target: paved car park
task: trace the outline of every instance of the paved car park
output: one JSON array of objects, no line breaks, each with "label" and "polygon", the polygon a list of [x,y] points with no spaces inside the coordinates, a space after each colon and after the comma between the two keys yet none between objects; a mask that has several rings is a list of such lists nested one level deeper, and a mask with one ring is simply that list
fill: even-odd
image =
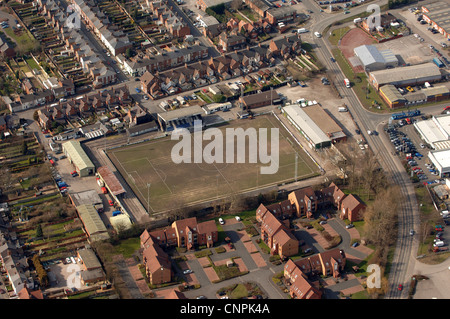
[{"label": "paved car park", "polygon": [[434,167],[427,157],[429,150],[428,146],[424,143],[412,125],[415,119],[409,120],[411,124],[407,124],[406,118],[393,123],[385,128],[385,131],[391,143],[395,153],[402,158],[404,157],[411,172],[411,177],[416,176],[421,183],[433,184],[442,183],[442,181],[438,175]]}]

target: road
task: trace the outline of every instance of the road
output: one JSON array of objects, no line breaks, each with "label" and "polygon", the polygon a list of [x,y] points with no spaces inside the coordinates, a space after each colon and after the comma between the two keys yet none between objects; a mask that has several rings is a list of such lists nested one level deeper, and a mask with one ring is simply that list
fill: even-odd
[{"label": "road", "polygon": [[[392,263],[389,279],[390,288],[386,295],[387,298],[406,298],[408,284],[412,269],[415,263],[415,256],[418,244],[409,233],[410,229],[418,230],[419,225],[419,212],[413,186],[400,161],[390,150],[389,142],[384,134],[374,135],[368,135],[367,130],[377,130],[383,132],[382,128],[387,123],[389,115],[375,114],[364,109],[354,92],[344,86],[344,76],[337,63],[329,62],[332,56],[330,45],[325,38],[317,38],[312,39],[319,57],[335,77],[335,84],[349,108],[349,109],[359,126],[370,147],[378,159],[381,166],[393,184],[397,184],[400,188],[403,199],[398,215],[398,236],[395,253]],[[337,14],[332,16],[318,20],[318,22],[311,26],[311,33],[317,32],[322,33],[329,24],[344,18],[344,14]],[[351,9],[352,15],[366,11],[367,4],[359,7]],[[383,0],[371,2],[381,6],[388,2]],[[405,288],[402,292],[396,288],[401,283]]]}]

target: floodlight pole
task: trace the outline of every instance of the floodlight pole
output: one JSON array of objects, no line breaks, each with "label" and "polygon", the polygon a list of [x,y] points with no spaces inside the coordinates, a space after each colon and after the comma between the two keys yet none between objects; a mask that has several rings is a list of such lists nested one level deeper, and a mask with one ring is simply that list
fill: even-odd
[{"label": "floodlight pole", "polygon": [[147,210],[148,214],[150,214],[149,203],[149,191],[151,184],[152,183],[147,183],[148,196],[147,197]]}]

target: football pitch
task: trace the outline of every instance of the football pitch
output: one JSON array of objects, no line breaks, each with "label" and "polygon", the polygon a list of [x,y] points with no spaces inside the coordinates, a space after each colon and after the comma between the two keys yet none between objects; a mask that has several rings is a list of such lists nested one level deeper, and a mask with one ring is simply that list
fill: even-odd
[{"label": "football pitch", "polygon": [[[171,140],[170,136],[154,140],[112,149],[107,151],[108,156],[139,199],[144,207],[149,208],[150,213],[164,211],[180,206],[184,206],[202,203],[268,187],[303,179],[318,175],[320,171],[317,166],[301,148],[273,115],[263,115],[252,119],[236,120],[218,127],[225,137],[225,130],[229,128],[256,129],[265,128],[270,133],[272,128],[279,128],[279,144],[278,171],[274,174],[261,174],[260,170],[261,166],[270,166],[259,161],[252,163],[248,160],[243,163],[207,163],[182,163],[176,164],[172,159],[171,153],[173,148],[180,140]],[[269,144],[267,148],[270,155],[270,134],[268,134],[267,140]],[[204,148],[210,141],[203,141]],[[248,159],[248,148],[246,154]]]}]

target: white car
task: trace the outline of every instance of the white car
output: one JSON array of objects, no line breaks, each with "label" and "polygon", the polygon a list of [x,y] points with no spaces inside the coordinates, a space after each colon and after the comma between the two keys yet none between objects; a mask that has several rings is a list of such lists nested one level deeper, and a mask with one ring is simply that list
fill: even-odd
[{"label": "white car", "polygon": [[220,224],[223,225],[224,225],[224,220],[221,218],[218,219]]},{"label": "white car", "polygon": [[239,221],[242,219],[238,216],[235,216],[235,218],[238,222]]},{"label": "white car", "polygon": [[193,272],[191,269],[186,269],[188,270],[184,270],[183,273],[184,274],[189,274]]}]

